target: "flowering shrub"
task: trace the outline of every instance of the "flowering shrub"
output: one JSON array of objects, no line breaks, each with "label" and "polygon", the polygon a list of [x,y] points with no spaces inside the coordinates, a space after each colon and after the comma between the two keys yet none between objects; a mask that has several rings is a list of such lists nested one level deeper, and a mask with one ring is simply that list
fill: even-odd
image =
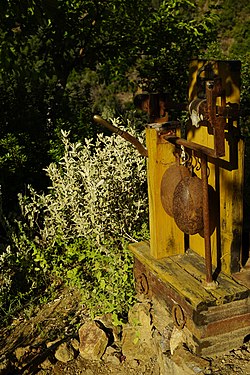
[{"label": "flowering shrub", "polygon": [[[12,250],[2,254],[1,260],[5,270],[7,285],[0,287],[6,292],[7,286],[11,291],[10,269],[15,269],[15,261],[19,261],[18,272],[25,271],[28,287],[37,289],[42,279],[42,285],[50,284],[56,277],[70,284],[78,285],[83,291],[84,302],[92,312],[116,311],[121,314],[133,300],[132,257],[125,246],[129,242],[139,240],[148,236],[148,210],[145,160],[133,146],[117,135],[106,136],[99,134],[96,141],[86,139],[84,144],[70,142],[68,133],[63,132],[64,156],[59,163],[52,163],[46,170],[51,182],[48,194],[39,194],[29,187],[29,196],[18,196],[23,217],[19,222],[17,234],[12,233]],[[135,132],[128,124],[128,131],[136,136]],[[115,125],[121,126],[117,119]]]},{"label": "flowering shrub", "polygon": [[113,135],[109,137],[100,134],[94,144],[91,140],[85,140],[85,144],[78,143],[74,144],[70,143],[67,133],[63,133],[63,140],[65,147],[65,154],[59,164],[51,164],[46,170],[51,180],[50,193],[45,195],[39,195],[30,188],[31,198],[29,204],[26,197],[19,197],[24,216],[28,218],[29,224],[32,228],[42,211],[44,217],[43,226],[40,230],[41,241],[50,246],[58,235],[65,241],[78,237],[91,238],[101,244],[103,240],[118,237],[130,237],[133,231],[139,231],[147,218],[147,201],[145,161],[131,145],[119,136]]}]

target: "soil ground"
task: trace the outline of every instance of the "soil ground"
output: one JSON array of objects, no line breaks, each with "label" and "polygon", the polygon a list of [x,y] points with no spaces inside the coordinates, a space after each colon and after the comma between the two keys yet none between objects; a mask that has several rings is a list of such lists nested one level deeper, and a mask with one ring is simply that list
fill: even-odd
[{"label": "soil ground", "polygon": [[[156,360],[151,360],[143,362],[127,362],[125,358],[120,357],[111,362],[103,361],[89,361],[82,359],[79,354],[74,360],[67,363],[60,362],[55,359],[52,348],[67,339],[77,338],[77,333],[79,328],[87,318],[87,312],[80,303],[80,297],[78,293],[74,291],[64,291],[56,300],[32,311],[32,316],[28,316],[27,310],[25,316],[15,319],[9,327],[5,328],[0,331],[1,338],[0,345],[0,375],[39,374],[39,375],[52,374],[63,374],[74,375],[78,374],[93,375],[159,375],[159,367]],[[250,375],[250,343],[248,340],[243,346],[221,356],[216,358],[210,359],[210,367],[202,374],[227,375],[234,374]],[[17,352],[23,349],[26,353],[20,356]],[[53,344],[48,349],[48,343]]]}]

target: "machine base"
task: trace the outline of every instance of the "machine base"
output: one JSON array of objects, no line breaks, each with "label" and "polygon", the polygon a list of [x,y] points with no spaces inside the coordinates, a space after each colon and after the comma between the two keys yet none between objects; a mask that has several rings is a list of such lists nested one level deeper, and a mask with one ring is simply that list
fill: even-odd
[{"label": "machine base", "polygon": [[[250,302],[249,289],[241,283],[222,273],[217,276],[214,288],[208,287],[205,282],[205,264],[204,259],[196,253],[190,250],[183,254],[160,259],[153,258],[150,253],[150,246],[147,241],[129,245],[134,255],[134,273],[137,292],[147,298],[160,304],[166,314],[171,313],[175,326],[180,330],[184,329],[189,331],[193,340],[192,350],[196,355],[210,356],[236,348],[243,344],[244,340],[247,340],[250,333]],[[164,322],[164,316],[156,317]]]}]

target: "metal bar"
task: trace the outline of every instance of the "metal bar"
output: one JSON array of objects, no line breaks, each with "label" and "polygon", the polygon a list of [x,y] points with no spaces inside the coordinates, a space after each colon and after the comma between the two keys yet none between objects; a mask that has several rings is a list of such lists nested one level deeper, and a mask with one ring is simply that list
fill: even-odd
[{"label": "metal bar", "polygon": [[[225,130],[226,120],[222,117],[218,117],[216,114],[216,108],[217,110],[216,103],[217,97],[222,96],[221,87],[221,80],[212,80],[206,82],[206,94],[208,111],[209,119],[211,125],[213,129],[214,139],[214,148],[216,156],[220,157],[221,156],[225,156]],[[226,104],[222,97],[222,106]]]},{"label": "metal bar", "polygon": [[209,209],[208,185],[207,166],[207,156],[203,154],[201,154],[201,176],[202,180],[203,196],[203,213],[204,231],[205,253],[206,278],[206,282],[209,284],[213,282],[212,277],[212,266],[211,247],[210,232]]},{"label": "metal bar", "polygon": [[170,135],[169,136],[165,135],[163,135],[162,138],[167,141],[173,144],[178,145],[182,145],[187,148],[192,150],[200,152],[206,155],[211,157],[216,158],[218,157],[213,149],[207,147],[194,142],[188,141],[185,139]]},{"label": "metal bar", "polygon": [[146,148],[139,142],[139,140],[127,132],[122,130],[119,128],[111,124],[102,118],[98,115],[94,115],[93,120],[94,118],[94,121],[100,124],[108,129],[113,132],[117,134],[129,142],[134,145],[141,155],[145,157],[148,157],[148,152]]}]

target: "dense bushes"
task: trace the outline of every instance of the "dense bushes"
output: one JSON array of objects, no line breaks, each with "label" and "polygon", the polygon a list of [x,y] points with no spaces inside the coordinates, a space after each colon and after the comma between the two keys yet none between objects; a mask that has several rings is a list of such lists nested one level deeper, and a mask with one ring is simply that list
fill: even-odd
[{"label": "dense bushes", "polygon": [[154,1],[112,0],[101,1],[87,0],[56,0],[50,1],[34,0],[26,2],[16,2],[4,1],[0,2],[0,137],[0,182],[4,196],[4,208],[6,213],[16,210],[16,196],[19,191],[24,192],[28,183],[38,189],[46,190],[47,182],[40,171],[57,158],[61,150],[57,140],[61,129],[72,130],[74,141],[94,136],[91,126],[92,109],[109,117],[119,117],[120,104],[116,99],[118,94],[125,91],[132,95],[138,89],[138,85],[149,90],[168,90],[173,95],[185,96],[187,77],[186,66],[188,59],[206,46],[210,40],[215,38],[213,27],[215,20],[213,12],[207,11],[205,17],[196,17],[196,1],[182,0]]},{"label": "dense bushes", "polygon": [[[2,269],[1,292],[0,302],[3,314],[7,313],[11,307],[13,311],[18,303],[59,282],[79,286],[82,291],[84,303],[92,313],[108,311],[123,314],[133,300],[132,259],[126,244],[148,236],[147,224],[148,214],[145,161],[130,144],[121,138],[114,135],[109,137],[99,134],[96,141],[86,140],[84,144],[70,142],[68,133],[63,132],[64,156],[59,163],[51,163],[46,171],[51,181],[48,194],[39,194],[29,186],[29,196],[18,196],[23,218],[17,222],[16,232],[10,227],[12,243],[1,256],[0,260]],[[129,125],[129,131],[135,133]]]}]

